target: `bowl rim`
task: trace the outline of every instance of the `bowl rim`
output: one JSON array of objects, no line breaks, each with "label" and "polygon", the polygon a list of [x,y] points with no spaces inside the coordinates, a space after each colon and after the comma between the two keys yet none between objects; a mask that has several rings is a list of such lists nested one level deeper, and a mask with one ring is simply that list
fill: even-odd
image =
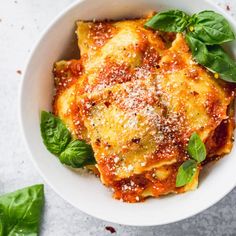
[{"label": "bowl rim", "polygon": [[[23,90],[25,86],[27,73],[30,63],[34,56],[37,51],[38,47],[42,41],[49,31],[53,28],[56,23],[66,15],[68,11],[70,11],[78,5],[88,0],[76,0],[70,4],[58,13],[50,22],[45,28],[45,29],[40,32],[38,37],[36,41],[32,44],[31,49],[32,49],[26,60],[22,77],[19,87],[18,96],[18,119],[20,128],[21,136],[22,134],[24,144],[28,153],[28,157],[31,161],[36,169],[43,179],[46,184],[51,187],[53,191],[57,193],[61,198],[74,207],[82,212],[101,220],[112,223],[130,226],[146,227],[151,226],[165,225],[175,223],[192,217],[210,208],[225,197],[228,194],[236,187],[236,178],[234,184],[229,188],[218,195],[218,197],[213,200],[209,201],[208,206],[199,207],[198,210],[194,211],[186,217],[187,216],[178,217],[177,219],[167,220],[163,223],[143,223],[141,224],[125,223],[121,220],[110,220],[106,217],[97,215],[92,212],[88,212],[85,208],[79,207],[69,200],[64,197],[60,192],[46,176],[43,171],[38,165],[34,157],[29,144],[26,137],[25,129],[25,125],[23,121],[23,112],[22,114],[24,104],[23,103],[23,97],[24,95]],[[226,16],[235,27],[236,29],[236,23],[235,19],[218,5],[211,0],[203,0],[214,8],[216,8],[217,12],[218,12],[224,16]]]}]

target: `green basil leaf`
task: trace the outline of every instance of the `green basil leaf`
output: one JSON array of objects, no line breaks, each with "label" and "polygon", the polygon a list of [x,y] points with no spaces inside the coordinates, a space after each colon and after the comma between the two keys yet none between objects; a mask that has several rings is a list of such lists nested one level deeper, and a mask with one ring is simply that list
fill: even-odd
[{"label": "green basil leaf", "polygon": [[211,71],[220,75],[220,78],[226,81],[236,83],[236,64],[234,60],[230,58],[228,54],[219,45],[207,46],[205,44],[188,33],[186,36],[186,39],[191,50],[194,58],[198,63],[204,66]]},{"label": "green basil leaf", "polygon": [[179,167],[176,180],[176,187],[181,187],[192,181],[192,179],[197,169],[197,162],[193,160],[187,160]]},{"label": "green basil leaf", "polygon": [[198,63],[202,65],[206,65],[208,62],[208,58],[207,53],[208,55],[208,50],[205,44],[203,43],[199,40],[193,37],[192,36],[191,34],[187,33],[186,35],[186,39],[194,58]]},{"label": "green basil leaf", "polygon": [[234,34],[229,24],[225,18],[221,15],[213,11],[204,11],[199,13],[192,16],[191,20],[192,24],[191,25],[193,30],[192,35],[196,38],[208,45],[220,44],[234,40],[235,38]]},{"label": "green basil leaf", "polygon": [[0,196],[0,236],[18,236],[16,235],[23,236],[37,236],[39,232],[40,220],[43,206],[44,202],[44,190],[43,185],[36,185],[19,190],[18,191]]},{"label": "green basil leaf", "polygon": [[59,118],[48,112],[42,111],[41,116],[41,132],[43,139],[45,145],[50,152],[58,156],[61,162],[66,165],[76,168],[80,168],[91,164],[91,165],[96,163],[93,152],[92,147],[84,142],[85,141],[75,140],[71,141],[71,135],[69,131],[64,124]]},{"label": "green basil leaf", "polygon": [[6,222],[6,218],[3,211],[0,209],[0,236],[2,236],[6,235],[6,227],[7,223]]},{"label": "green basil leaf", "polygon": [[75,168],[79,168],[83,167],[87,165],[91,165],[96,163],[94,156],[94,154],[91,146],[87,144],[83,141],[77,140],[75,140],[68,144],[68,145],[64,151],[60,154],[59,158],[61,162],[62,163]]},{"label": "green basil leaf", "polygon": [[59,155],[66,147],[70,141],[71,139],[71,135],[69,131],[61,120],[57,117],[52,114],[45,111],[41,111],[41,134],[45,145],[50,152],[56,155]]},{"label": "green basil leaf", "polygon": [[223,80],[230,82],[236,83],[236,62],[232,59],[230,57],[224,50],[221,46],[217,45],[212,46],[208,47],[208,56],[209,60],[206,66],[208,69],[214,72],[217,72]]},{"label": "green basil leaf", "polygon": [[190,156],[199,163],[205,160],[206,156],[206,149],[204,144],[198,134],[194,132],[191,136],[189,140],[187,150]]},{"label": "green basil leaf", "polygon": [[186,28],[188,24],[188,21],[190,17],[185,13],[183,11],[175,10],[169,10],[171,11],[167,11],[158,13],[145,23],[145,27],[146,26],[153,29],[162,31],[167,32],[183,32]]}]

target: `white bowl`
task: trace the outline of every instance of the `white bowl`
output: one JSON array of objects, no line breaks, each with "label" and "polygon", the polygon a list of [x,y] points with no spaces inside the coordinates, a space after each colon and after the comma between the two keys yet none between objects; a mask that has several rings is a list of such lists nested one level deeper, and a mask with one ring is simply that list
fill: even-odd
[{"label": "white bowl", "polygon": [[[75,55],[78,57],[78,50],[75,51],[76,46],[75,37],[75,21],[79,19],[83,20],[102,19],[117,19],[141,16],[152,10],[158,11],[176,8],[191,13],[195,13],[203,10],[210,9],[214,10],[222,14],[229,21],[236,32],[236,23],[226,14],[223,11],[206,0],[199,1],[179,0],[177,1],[169,0],[86,0],[84,1],[78,1],[60,14],[46,30],[32,52],[24,77],[21,89],[20,106],[20,111],[21,121],[26,142],[31,154],[31,158],[41,174],[50,186],[63,198],[77,208],[95,217],[108,221],[127,225],[146,226],[165,224],[178,221],[194,215],[213,205],[222,198],[234,188],[236,183],[236,152],[235,145],[230,155],[217,162],[212,168],[207,168],[200,179],[200,187],[195,191],[178,195],[164,197],[159,199],[148,199],[145,203],[131,204],[125,203],[112,199],[112,195],[107,188],[103,186],[99,180],[92,175],[76,173],[60,164],[58,160],[48,152],[42,143],[39,126],[40,122],[40,110],[51,110],[53,86],[52,71],[53,63],[59,59],[70,58]],[[236,44],[231,44],[232,53],[236,56],[236,51],[232,51]]]}]

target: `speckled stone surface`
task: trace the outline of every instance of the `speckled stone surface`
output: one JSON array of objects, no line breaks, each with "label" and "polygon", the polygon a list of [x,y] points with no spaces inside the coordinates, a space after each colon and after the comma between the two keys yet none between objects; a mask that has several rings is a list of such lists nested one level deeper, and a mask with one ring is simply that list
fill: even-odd
[{"label": "speckled stone surface", "polygon": [[[44,183],[43,179],[39,175],[29,159],[26,148],[23,143],[18,120],[18,98],[19,86],[22,79],[21,73],[23,72],[26,61],[34,42],[38,39],[40,33],[55,16],[74,0],[0,0],[0,113],[0,151],[1,155],[0,160],[0,194],[12,191],[22,187],[37,183]],[[214,206],[200,214],[189,219],[173,224],[155,227],[131,227],[112,224],[96,219],[87,215],[71,206],[57,195],[47,184],[45,184],[46,198],[46,205],[41,230],[41,235],[46,236],[85,236],[89,235],[98,236],[104,236],[112,234],[104,228],[107,226],[113,226],[117,232],[111,235],[132,236],[149,236],[154,235],[163,236],[170,235],[179,236],[186,235],[190,236],[201,235],[236,235],[236,188],[222,200]],[[236,18],[236,0],[227,1],[218,0],[214,2],[219,5]]]}]

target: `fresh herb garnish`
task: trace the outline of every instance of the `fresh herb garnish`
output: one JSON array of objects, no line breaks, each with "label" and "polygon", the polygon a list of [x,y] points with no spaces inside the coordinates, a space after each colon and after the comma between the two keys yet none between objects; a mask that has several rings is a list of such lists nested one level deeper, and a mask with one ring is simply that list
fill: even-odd
[{"label": "fresh herb garnish", "polygon": [[220,75],[223,80],[230,82],[236,82],[236,65],[235,61],[233,61],[223,49],[221,46],[217,45],[208,46],[203,43],[199,40],[195,38],[188,34],[187,33],[186,38],[186,39],[190,48],[192,52],[193,56],[198,63],[204,66],[209,70]]},{"label": "fresh herb garnish", "polygon": [[0,196],[0,236],[7,236],[24,235],[37,236],[39,232],[40,221],[42,210],[44,203],[44,190],[43,185],[36,185],[19,190],[18,191]]},{"label": "fresh herb garnish", "polygon": [[204,144],[197,133],[195,131],[191,136],[189,140],[187,150],[192,159],[196,160],[199,164],[200,163],[205,160],[206,156],[206,149]]},{"label": "fresh herb garnish", "polygon": [[189,140],[187,150],[189,155],[191,159],[186,161],[179,167],[176,180],[176,187],[181,187],[192,181],[192,179],[197,170],[197,165],[206,159],[206,149],[204,144],[197,133],[194,132],[191,136]]},{"label": "fresh herb garnish", "polygon": [[180,187],[183,186],[192,181],[192,179],[197,169],[197,162],[193,160],[187,160],[179,167],[176,180],[176,187]]},{"label": "fresh herb garnish", "polygon": [[96,163],[93,152],[92,147],[81,140],[72,140],[71,135],[69,131],[61,120],[61,119],[48,112],[42,111],[41,116],[41,134],[45,145],[49,151],[59,157],[59,160],[64,164],[70,166],[74,168],[80,168],[90,164],[94,164]]},{"label": "fresh herb garnish", "polygon": [[84,166],[87,165],[91,165],[96,163],[95,158],[94,160],[94,155],[91,145],[86,144],[84,141],[76,140],[75,140],[68,144],[68,145],[64,151],[60,154],[59,158],[61,162],[62,163],[75,168],[79,168]]},{"label": "fresh herb garnish", "polygon": [[191,24],[190,27],[194,27],[192,28],[191,29],[191,33],[194,38],[198,39],[204,43],[208,45],[222,44],[223,43],[231,41],[235,39],[234,33],[233,33],[229,24],[225,18],[221,15],[213,11],[204,11],[193,15],[190,20]]},{"label": "fresh herb garnish", "polygon": [[66,127],[64,123],[57,117],[52,114],[42,110],[41,115],[41,123],[40,125],[42,138],[44,143],[46,147],[51,153],[56,155],[58,156],[66,147],[71,140],[71,135],[69,131]]},{"label": "fresh herb garnish", "polygon": [[152,17],[150,20],[145,23],[145,26],[152,28],[156,30],[160,30],[166,32],[183,32],[186,28],[189,23],[189,21],[190,17],[185,13],[183,11],[175,10],[171,10],[166,12],[161,12]]},{"label": "fresh herb garnish", "polygon": [[229,24],[223,16],[219,14],[212,11],[205,11],[195,14],[191,17],[181,11],[171,10],[172,11],[162,12],[157,14],[148,21],[145,26],[158,30],[170,32],[185,32],[187,42],[192,52],[193,57],[197,62],[205,67],[212,72],[218,74],[220,78],[226,81],[236,83],[236,65],[235,61],[229,57],[225,51],[218,45],[220,44],[234,40],[235,38],[234,34]]}]

